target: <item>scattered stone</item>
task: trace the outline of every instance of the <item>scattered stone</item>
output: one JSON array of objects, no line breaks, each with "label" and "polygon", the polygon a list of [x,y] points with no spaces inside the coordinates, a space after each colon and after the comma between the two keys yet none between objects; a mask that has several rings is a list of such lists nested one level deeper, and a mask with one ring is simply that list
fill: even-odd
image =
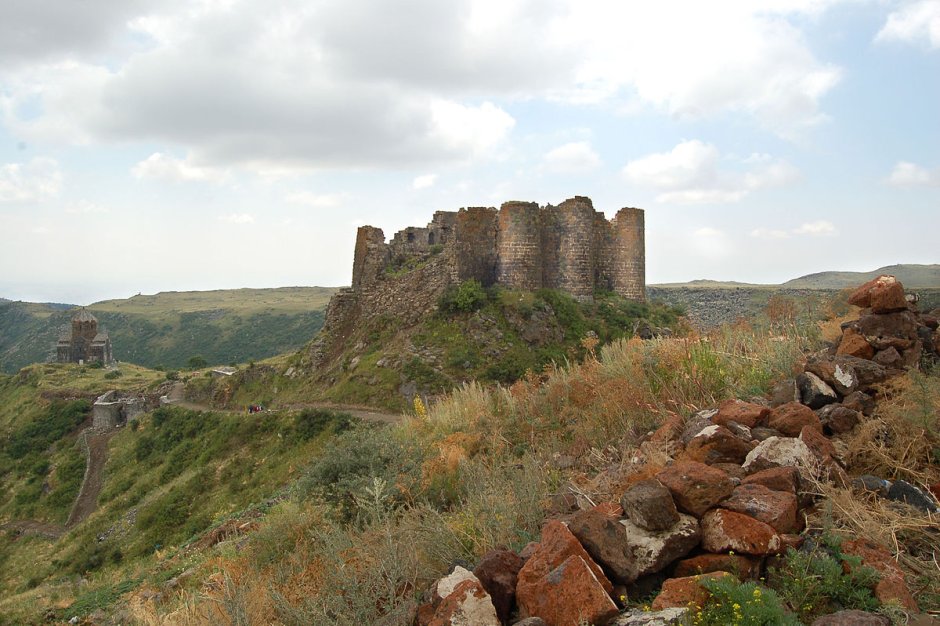
[{"label": "scattered stone", "polygon": [[844,331],[839,345],[836,352],[837,355],[845,355],[865,359],[871,359],[875,353],[874,349],[863,336],[856,329],[849,327]]},{"label": "scattered stone", "polygon": [[775,384],[771,392],[771,398],[770,403],[771,407],[776,407],[791,402],[800,402],[800,393],[795,379],[786,379]]},{"label": "scattered stone", "polygon": [[832,442],[819,431],[812,427],[807,426],[802,429],[799,437],[807,446],[816,457],[819,462],[824,465],[830,465],[837,464],[837,452]]},{"label": "scattered stone", "polygon": [[680,461],[666,468],[657,474],[656,478],[669,490],[678,509],[700,518],[706,511],[731,494],[734,486],[727,474],[704,464],[692,461]]},{"label": "scattered stone", "polygon": [[909,311],[894,312],[896,313],[862,315],[854,325],[857,329],[876,350],[881,350],[890,347],[894,347],[899,350],[904,350],[912,347],[917,336],[917,322],[915,316]]},{"label": "scattered stone", "polygon": [[726,473],[731,479],[733,484],[737,486],[747,475],[739,463],[716,463],[711,466]]},{"label": "scattered stone", "polygon": [[875,406],[875,402],[873,397],[866,393],[861,391],[857,391],[843,398],[842,406],[859,412],[866,416],[871,416]]},{"label": "scattered stone", "polygon": [[[917,611],[918,607],[906,583],[903,571],[889,552],[877,544],[866,539],[843,541],[841,548],[842,554],[859,556],[862,560],[862,564],[871,567],[880,573],[880,578],[874,589],[874,595],[882,603],[892,600],[897,600],[901,605],[910,610]],[[843,567],[850,568],[847,563],[843,563]]]},{"label": "scattered stone", "polygon": [[662,590],[652,603],[651,608],[655,611],[679,607],[685,608],[692,607],[701,607],[707,602],[710,595],[706,589],[699,584],[704,580],[711,579],[720,579],[734,576],[726,572],[714,572],[705,574],[681,578],[674,578],[666,580],[662,586]]},{"label": "scattered stone", "polygon": [[513,626],[548,626],[542,618],[538,617],[529,617],[514,623]]},{"label": "scattered stone", "polygon": [[582,623],[604,624],[619,612],[617,607],[606,591],[593,570],[581,556],[573,554],[547,574],[533,579],[525,575],[526,565],[520,573],[520,580],[517,590],[517,598],[522,614],[529,616],[540,616],[549,626],[576,625]]},{"label": "scattered stone", "polygon": [[822,433],[822,425],[818,417],[809,406],[794,402],[779,406],[773,409],[768,421],[768,425],[788,437],[797,437],[804,426],[814,426]]},{"label": "scattered stone", "polygon": [[674,577],[678,578],[720,571],[731,573],[741,580],[758,578],[761,570],[761,560],[738,554],[731,555],[727,554],[712,554],[706,553],[687,559],[678,562],[673,572]]},{"label": "scattered stone", "polygon": [[891,620],[887,617],[883,615],[857,610],[844,610],[833,614],[822,616],[812,622],[812,626],[891,626]]},{"label": "scattered stone", "polygon": [[753,440],[763,441],[771,437],[778,437],[783,436],[781,432],[772,428],[764,426],[759,426],[751,429],[751,436]]},{"label": "scattered stone", "polygon": [[581,557],[599,582],[605,592],[609,593],[612,589],[612,585],[601,569],[593,560],[578,540],[571,532],[566,525],[557,520],[551,520],[543,526],[541,539],[534,552],[520,571],[518,575],[517,594],[523,585],[533,583],[538,579],[546,576],[572,555]]},{"label": "scattered stone", "polygon": [[722,509],[715,509],[705,514],[702,520],[702,545],[705,550],[715,553],[732,552],[761,556],[778,553],[781,549],[781,539],[772,527],[765,523],[741,513]]},{"label": "scattered stone", "polygon": [[618,518],[622,517],[624,513],[622,506],[616,502],[602,502],[593,507],[593,510],[609,517]]},{"label": "scattered stone", "polygon": [[524,564],[523,559],[510,550],[498,549],[486,552],[473,572],[490,596],[498,617],[502,623],[507,623],[515,603],[515,592],[519,571]]},{"label": "scattered stone", "polygon": [[452,592],[442,599],[434,614],[427,626],[501,626],[494,607],[490,598],[478,580],[464,580],[456,586]]},{"label": "scattered stone", "polygon": [[791,533],[799,531],[797,512],[798,508],[798,502],[795,493],[786,491],[773,491],[760,484],[745,484],[736,488],[730,497],[721,503],[721,507],[725,509],[750,516],[771,526],[779,533]]},{"label": "scattered stone", "polygon": [[852,487],[857,490],[862,491],[866,491],[875,493],[881,497],[887,497],[890,488],[892,483],[882,478],[868,474],[856,477],[852,482]]},{"label": "scattered stone", "polygon": [[629,578],[623,582],[632,583],[642,577],[662,571],[674,561],[689,554],[700,543],[701,533],[699,521],[692,516],[680,514],[680,519],[672,528],[662,531],[649,531],[633,524],[631,520],[621,520],[625,542],[625,551],[630,557],[631,566]]},{"label": "scattered stone", "polygon": [[752,428],[756,426],[768,416],[770,411],[767,407],[757,404],[734,399],[730,399],[725,401],[720,405],[716,414],[712,416],[711,421],[716,424],[720,425],[727,426],[728,422],[734,422]]},{"label": "scattered stone", "polygon": [[801,439],[789,437],[771,437],[761,443],[749,453],[742,467],[750,474],[776,467],[786,466],[799,468],[801,476],[811,477],[815,475],[818,464],[814,455],[807,445]]},{"label": "scattered stone", "polygon": [[620,615],[610,622],[609,626],[680,626],[687,623],[688,608],[668,608],[660,611],[652,612],[646,612],[638,609],[630,610]]},{"label": "scattered stone", "polygon": [[876,354],[874,356],[873,361],[878,364],[887,368],[895,368],[901,366],[902,362],[902,356],[895,347],[888,347],[887,349],[881,350]]},{"label": "scattered stone", "polygon": [[786,492],[797,494],[800,486],[800,476],[799,471],[796,467],[788,466],[774,467],[754,473],[743,480],[744,485],[752,484],[761,485],[771,490]]},{"label": "scattered stone", "polygon": [[931,513],[935,513],[940,512],[936,503],[930,494],[911,484],[903,480],[896,480],[890,487],[886,495],[888,499],[893,501],[904,502],[924,512]]},{"label": "scattered stone", "polygon": [[724,426],[713,424],[705,428],[688,442],[686,448],[686,455],[708,465],[718,463],[741,463],[753,447],[748,441],[740,439]]},{"label": "scattered stone", "polygon": [[903,287],[893,275],[881,275],[865,283],[859,287],[850,295],[848,300],[849,304],[863,308],[871,308],[877,312],[883,313],[887,311],[906,308],[907,304],[904,295]]},{"label": "scattered stone", "polygon": [[829,404],[816,411],[825,432],[837,434],[842,434],[851,431],[860,422],[861,418],[859,411],[840,404]]},{"label": "scattered stone", "polygon": [[612,575],[611,579],[627,584],[635,580],[633,559],[627,549],[626,533],[618,521],[593,510],[576,512],[569,520],[569,529],[596,562]]},{"label": "scattered stone", "polygon": [[668,489],[656,479],[647,479],[631,486],[622,496],[621,503],[624,512],[635,525],[648,530],[664,530],[673,526],[679,519],[679,515],[672,497]]},{"label": "scattered stone", "polygon": [[683,446],[687,445],[694,437],[701,433],[703,429],[713,425],[712,417],[717,414],[717,409],[700,411],[687,418],[682,429],[679,439]]},{"label": "scattered stone", "polygon": [[[839,398],[833,388],[815,374],[807,371],[797,376],[797,383],[800,390],[802,403],[812,409],[817,409],[831,403],[838,402]],[[786,434],[786,431],[771,422],[771,426],[777,428]]]}]

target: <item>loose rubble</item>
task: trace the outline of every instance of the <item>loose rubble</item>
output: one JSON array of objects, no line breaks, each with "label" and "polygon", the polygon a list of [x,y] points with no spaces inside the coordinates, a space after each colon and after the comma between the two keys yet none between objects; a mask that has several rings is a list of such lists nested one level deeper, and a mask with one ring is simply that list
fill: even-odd
[{"label": "loose rubble", "polygon": [[[471,611],[477,624],[573,626],[584,623],[617,626],[652,626],[684,623],[689,610],[706,602],[709,592],[699,583],[708,578],[758,579],[766,569],[766,560],[802,544],[806,509],[815,503],[808,487],[816,481],[827,481],[906,506],[921,515],[940,513],[933,489],[868,475],[849,478],[833,440],[853,431],[874,410],[873,386],[917,365],[924,356],[940,357],[936,319],[911,311],[900,283],[884,275],[859,287],[849,301],[863,308],[858,319],[844,325],[841,339],[830,349],[810,356],[800,374],[777,385],[770,400],[731,400],[682,420],[670,419],[647,439],[670,452],[672,460],[654,475],[628,482],[618,501],[595,505],[576,499],[554,506],[554,517],[544,524],[540,539],[517,554],[503,549],[486,554],[473,573],[458,567],[434,586],[414,622],[420,626],[466,623]],[[881,602],[892,601],[916,613],[918,603],[893,555],[883,547],[862,538],[842,543],[843,555],[855,555],[882,575],[873,593]],[[860,611],[843,611],[816,619],[816,625],[887,624],[885,617]],[[643,589],[660,589],[648,611],[625,607]]]}]

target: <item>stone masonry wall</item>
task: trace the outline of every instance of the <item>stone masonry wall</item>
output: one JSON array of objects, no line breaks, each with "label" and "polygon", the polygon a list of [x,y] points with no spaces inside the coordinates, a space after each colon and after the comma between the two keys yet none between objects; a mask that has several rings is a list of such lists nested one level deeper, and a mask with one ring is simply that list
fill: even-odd
[{"label": "stone masonry wall", "polygon": [[497,251],[498,256],[496,282],[512,289],[535,290],[543,287],[543,253],[541,235],[540,209],[536,203],[516,202],[506,202],[501,207],[498,218]]},{"label": "stone masonry wall", "polygon": [[455,277],[458,283],[472,278],[478,280],[485,286],[492,286],[496,281],[498,216],[495,208],[471,207],[459,211],[456,217],[455,232],[456,273]]},{"label": "stone masonry wall", "polygon": [[384,233],[381,229],[370,226],[363,226],[358,229],[354,255],[352,288],[356,290],[366,289],[372,285],[378,280],[388,263],[390,254],[388,247],[385,243]]},{"label": "stone masonry wall", "polygon": [[[594,210],[589,198],[575,197],[552,209],[557,221],[553,226],[557,229],[559,248],[554,260],[557,264],[556,282],[546,284],[545,286],[562,290],[578,299],[589,299],[593,297],[594,285]],[[546,250],[550,255],[554,250]]]},{"label": "stone masonry wall", "polygon": [[627,298],[638,300],[645,300],[646,285],[645,280],[645,226],[644,210],[635,208],[622,208],[611,222],[614,242],[609,256],[611,265],[611,287],[613,291]]}]

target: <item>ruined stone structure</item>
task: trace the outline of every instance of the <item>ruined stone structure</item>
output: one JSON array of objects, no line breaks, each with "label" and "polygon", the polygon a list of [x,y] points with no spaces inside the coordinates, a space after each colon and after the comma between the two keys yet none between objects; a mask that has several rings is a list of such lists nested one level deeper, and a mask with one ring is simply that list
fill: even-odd
[{"label": "ruined stone structure", "polygon": [[99,331],[97,319],[85,309],[81,308],[72,316],[70,333],[59,338],[56,348],[57,361],[61,363],[83,363],[100,362],[107,366],[113,361],[111,343],[108,333],[103,330]]},{"label": "ruined stone structure", "polygon": [[359,227],[354,256],[352,286],[334,295],[327,310],[324,327],[311,349],[314,364],[336,355],[360,323],[377,316],[389,316],[405,327],[433,311],[447,287],[473,278],[485,286],[500,285],[510,289],[531,290],[550,288],[561,290],[580,300],[591,300],[596,289],[609,290],[632,300],[645,301],[644,211],[625,207],[609,222],[601,212],[595,211],[589,198],[577,196],[556,206],[514,201],[504,203],[501,208],[471,207],[454,212],[438,211],[426,227],[409,227],[395,234],[388,243],[381,229],[371,226]]},{"label": "ruined stone structure", "polygon": [[388,244],[381,229],[366,226],[359,228],[355,252],[352,289],[359,292],[368,291],[382,280],[388,267],[400,265],[405,259],[448,251],[453,262],[448,272],[455,283],[474,278],[486,286],[497,284],[516,289],[556,288],[582,300],[591,300],[595,289],[611,290],[627,298],[643,301],[645,297],[644,211],[625,207],[610,221],[593,208],[590,198],[577,196],[556,206],[539,207],[535,202],[505,202],[500,209],[473,207],[454,212],[438,211],[426,228],[409,227],[397,233]]}]

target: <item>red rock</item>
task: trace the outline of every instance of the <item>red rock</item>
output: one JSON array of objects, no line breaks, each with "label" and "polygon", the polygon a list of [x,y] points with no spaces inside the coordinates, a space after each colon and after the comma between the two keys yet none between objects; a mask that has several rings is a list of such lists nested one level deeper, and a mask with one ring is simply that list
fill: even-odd
[{"label": "red rock", "polygon": [[868,342],[862,334],[850,327],[844,331],[839,345],[837,349],[837,355],[847,355],[865,359],[871,359],[874,355],[874,349]]},{"label": "red rock", "polygon": [[716,463],[710,466],[724,472],[734,481],[741,481],[745,479],[747,475],[741,464],[731,463]]},{"label": "red rock", "polygon": [[748,428],[752,428],[760,423],[769,415],[770,411],[767,407],[757,404],[734,399],[730,399],[722,403],[718,408],[718,412],[711,418],[713,423],[721,425],[725,425],[731,421],[747,426]]},{"label": "red rock", "polygon": [[913,346],[917,336],[917,330],[918,324],[915,316],[909,311],[894,312],[896,313],[862,315],[855,324],[858,330],[877,351],[890,347],[894,347],[899,350],[905,350]]},{"label": "red rock", "polygon": [[741,580],[758,578],[760,574],[760,560],[742,555],[714,554],[702,554],[697,556],[677,562],[673,575],[675,578],[679,578],[721,571],[731,573]]},{"label": "red rock", "polygon": [[843,398],[842,406],[859,412],[866,416],[870,416],[873,412],[875,407],[874,399],[869,394],[859,391],[857,391]]},{"label": "red rock", "polygon": [[810,426],[806,426],[801,430],[799,438],[805,443],[820,462],[828,465],[836,462],[837,452],[831,441],[820,432]]},{"label": "red rock", "polygon": [[791,402],[772,409],[768,421],[769,426],[789,437],[798,437],[804,426],[810,426],[822,433],[822,425],[817,415],[809,407],[797,402]]},{"label": "red rock", "polygon": [[[866,539],[859,539],[850,541],[844,541],[841,546],[842,554],[860,556],[862,563],[878,571],[881,577],[874,590],[875,597],[883,603],[889,600],[897,600],[907,609],[917,611],[918,607],[906,583],[903,571],[889,552],[879,545]],[[848,563],[843,563],[843,567],[850,569]]]},{"label": "red rock", "polygon": [[754,446],[748,442],[737,437],[726,427],[719,425],[711,425],[703,430],[688,442],[686,449],[687,456],[709,465],[720,463],[741,463]]},{"label": "red rock", "polygon": [[940,482],[930,485],[929,489],[937,501],[940,502]]},{"label": "red rock", "polygon": [[452,593],[443,599],[437,608],[432,619],[428,622],[428,626],[501,626],[492,602],[489,596],[478,581],[466,580],[456,586]]},{"label": "red rock", "polygon": [[730,573],[720,571],[693,576],[664,580],[661,591],[652,603],[651,607],[654,612],[673,607],[702,607],[707,602],[710,595],[706,589],[699,584],[704,580],[711,579],[734,578]]},{"label": "red rock", "polygon": [[649,440],[654,443],[666,443],[676,441],[679,437],[684,427],[684,421],[681,416],[674,414],[667,417],[661,426],[650,436]]},{"label": "red rock", "polygon": [[824,382],[842,396],[849,395],[858,389],[860,383],[858,375],[849,360],[856,361],[856,357],[846,357],[845,355],[832,357],[827,354],[826,356],[815,355],[809,358],[806,363],[805,369],[819,377]]},{"label": "red rock", "polygon": [[618,608],[599,581],[586,561],[580,556],[572,554],[547,574],[533,579],[522,575],[517,589],[517,597],[522,616],[539,616],[550,626],[577,626],[583,623],[604,624],[618,613]]},{"label": "red rock", "polygon": [[515,603],[515,591],[518,577],[518,573],[524,564],[523,559],[510,550],[496,549],[485,554],[473,572],[490,596],[499,619],[503,622],[508,622]]},{"label": "red rock", "polygon": [[631,557],[629,575],[624,582],[631,583],[645,576],[662,571],[676,560],[687,555],[700,544],[701,532],[699,521],[691,515],[680,514],[678,522],[671,528],[661,531],[650,531],[635,525],[628,518],[620,521],[625,531],[623,535],[626,545],[625,552]]},{"label": "red rock", "polygon": [[709,552],[720,553],[731,551],[738,553],[762,556],[778,553],[782,546],[781,539],[770,525],[744,514],[722,509],[717,509],[707,512],[702,519],[702,547]]},{"label": "red rock", "polygon": [[762,485],[769,489],[777,491],[789,492],[794,494],[798,493],[800,476],[799,471],[796,467],[785,466],[783,467],[774,467],[752,474],[743,480],[741,484],[751,484]]},{"label": "red rock", "polygon": [[870,306],[873,312],[877,314],[906,310],[908,306],[905,296],[904,289],[901,282],[885,282],[875,285],[870,292]]},{"label": "red rock", "polygon": [[612,589],[612,585],[601,569],[565,524],[557,520],[551,520],[543,526],[541,540],[534,552],[519,572],[517,589],[524,584],[546,576],[572,555],[581,557],[596,577],[605,592],[609,593]]},{"label": "red rock", "polygon": [[606,516],[594,510],[576,512],[569,519],[569,529],[593,559],[607,571],[611,573],[614,580],[626,583],[636,579],[631,574],[633,560],[626,548],[626,535],[623,528],[617,519]]},{"label": "red rock", "polygon": [[889,347],[887,349],[881,350],[873,357],[873,361],[887,368],[900,367],[902,364],[902,356],[895,347]]},{"label": "red rock", "polygon": [[853,305],[865,308],[871,307],[875,312],[880,313],[907,308],[903,287],[894,276],[882,275],[865,283],[856,289],[850,296],[848,302]]},{"label": "red rock", "polygon": [[773,491],[762,485],[756,484],[744,484],[737,487],[729,498],[720,503],[722,508],[744,514],[770,525],[779,533],[791,533],[799,531],[798,506],[797,496],[793,493],[785,491]]},{"label": "red rock", "polygon": [[818,415],[823,426],[826,431],[836,434],[840,434],[850,432],[861,420],[860,413],[856,410],[840,404],[836,405],[828,405],[818,411]]},{"label": "red rock", "polygon": [[731,494],[734,486],[727,474],[704,464],[692,461],[681,461],[675,463],[658,473],[656,477],[671,493],[678,509],[700,518],[709,509]]}]

